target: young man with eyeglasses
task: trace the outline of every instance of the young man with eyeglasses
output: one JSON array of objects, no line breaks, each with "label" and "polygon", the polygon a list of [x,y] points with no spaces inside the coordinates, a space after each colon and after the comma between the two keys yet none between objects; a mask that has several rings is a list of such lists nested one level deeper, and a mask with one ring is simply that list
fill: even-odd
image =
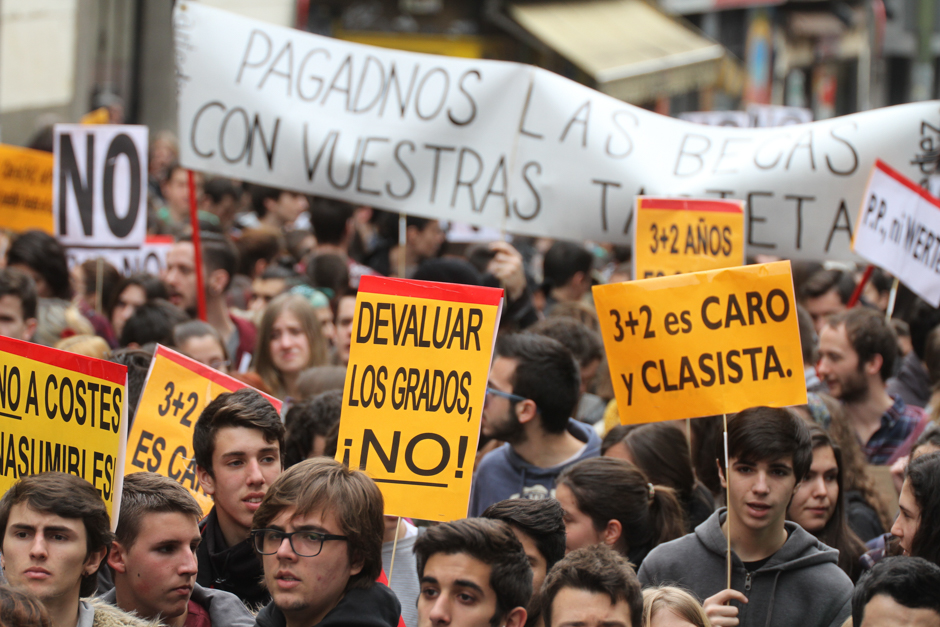
[{"label": "young man with eyeglasses", "polygon": [[485,437],[505,441],[504,445],[486,455],[481,461],[472,486],[469,517],[480,516],[487,507],[504,499],[523,498],[533,500],[555,497],[555,479],[567,466],[600,454],[601,440],[591,427],[572,418],[579,397],[580,381],[579,367],[571,353],[560,342],[541,335],[525,333],[502,336],[497,342],[494,360],[490,372],[481,428]]},{"label": "young man with eyeglasses", "polygon": [[296,464],[281,475],[268,491],[254,517],[251,535],[254,548],[260,556],[264,572],[264,583],[273,599],[257,616],[256,627],[328,627],[333,626],[398,627],[401,605],[388,586],[375,582],[382,570],[383,498],[376,484],[366,475],[329,458],[312,458]]}]

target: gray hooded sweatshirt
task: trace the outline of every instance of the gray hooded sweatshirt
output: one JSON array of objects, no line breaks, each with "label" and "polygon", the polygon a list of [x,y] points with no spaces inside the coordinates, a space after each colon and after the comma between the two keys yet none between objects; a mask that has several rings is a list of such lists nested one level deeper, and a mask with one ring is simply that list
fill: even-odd
[{"label": "gray hooded sweatshirt", "polygon": [[[749,573],[736,554],[732,553],[732,588],[741,592],[749,599],[746,605],[732,602],[739,610],[740,627],[839,627],[851,614],[852,581],[837,565],[838,551],[823,544],[795,523],[786,522],[788,537],[784,545],[759,569]],[[702,601],[724,589],[726,581],[726,541],[720,526],[726,511],[723,507],[686,536],[658,546],[644,560],[638,574],[643,587],[676,584],[689,590]]]},{"label": "gray hooded sweatshirt", "polygon": [[[213,626],[226,627],[253,627],[256,618],[245,607],[239,598],[232,594],[221,590],[205,588],[195,583],[191,600],[203,607],[208,612]],[[116,590],[112,589],[100,596],[100,600],[111,605],[116,605]]]}]

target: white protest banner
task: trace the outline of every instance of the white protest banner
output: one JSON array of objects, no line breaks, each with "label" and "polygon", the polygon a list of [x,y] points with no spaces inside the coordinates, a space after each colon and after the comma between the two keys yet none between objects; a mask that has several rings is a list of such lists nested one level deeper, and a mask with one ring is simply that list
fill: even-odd
[{"label": "white protest banner", "polygon": [[879,159],[873,169],[860,206],[853,246],[856,253],[893,274],[915,293],[935,307],[940,306],[940,201]]},{"label": "white protest banner", "polygon": [[57,124],[54,129],[53,218],[56,238],[68,249],[92,249],[97,257],[105,251],[138,251],[146,235],[148,134],[148,127],[133,125],[71,125]]},{"label": "white protest banner", "polygon": [[940,142],[940,109],[936,101],[908,104],[802,125],[764,129],[706,127],[672,119],[627,104],[539,68],[514,63],[424,55],[355,44],[254,21],[196,3],[180,1],[174,12],[179,95],[181,162],[188,168],[411,214],[487,226],[513,233],[618,242],[631,242],[634,198],[638,195],[744,199],[747,203],[746,244],[750,252],[812,259],[851,258],[852,213],[859,202],[867,173],[877,157],[903,166],[904,175],[923,178],[932,166],[931,146]]},{"label": "white protest banner", "polygon": [[174,241],[172,236],[147,236],[139,249],[108,249],[86,248],[68,248],[67,253],[69,268],[90,259],[102,258],[113,265],[120,272],[125,276],[137,273],[145,273],[160,277],[166,269],[166,256]]}]

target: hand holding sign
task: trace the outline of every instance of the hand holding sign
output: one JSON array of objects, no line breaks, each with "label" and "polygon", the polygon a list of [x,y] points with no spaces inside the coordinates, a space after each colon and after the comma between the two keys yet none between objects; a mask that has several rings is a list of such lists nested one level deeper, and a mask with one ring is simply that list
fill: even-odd
[{"label": "hand holding sign", "polygon": [[802,355],[788,261],[704,272],[593,287],[622,422],[626,424],[697,417],[737,411],[756,404],[779,406],[806,403]]},{"label": "hand holding sign", "polygon": [[358,294],[336,457],[349,466],[363,468],[378,484],[385,497],[385,514],[443,521],[466,517],[475,454],[488,373],[500,312],[502,289],[369,277],[362,277]]}]

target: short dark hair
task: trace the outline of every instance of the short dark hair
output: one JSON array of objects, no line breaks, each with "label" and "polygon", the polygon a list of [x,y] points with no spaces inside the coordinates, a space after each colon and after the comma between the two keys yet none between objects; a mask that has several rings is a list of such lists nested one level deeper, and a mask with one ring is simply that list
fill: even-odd
[{"label": "short dark hair", "polygon": [[182,485],[167,477],[151,472],[135,472],[124,477],[120,515],[114,538],[127,550],[135,544],[139,534],[144,516],[153,513],[178,513],[191,516],[197,521],[202,518],[203,512],[195,499]]},{"label": "short dark hair", "polygon": [[603,345],[600,335],[575,318],[564,316],[546,318],[529,327],[525,331],[552,338],[560,342],[571,352],[582,368],[593,362],[603,358]]},{"label": "short dark hair", "polygon": [[577,404],[580,388],[579,368],[570,351],[557,341],[548,337],[529,333],[518,333],[502,335],[496,343],[496,356],[516,360],[517,364],[512,382],[513,388],[512,393],[534,401],[540,414],[543,429],[550,433],[563,433]]},{"label": "short dark hair", "polygon": [[848,303],[856,287],[856,283],[850,272],[834,269],[822,269],[811,275],[801,287],[799,300],[804,301],[822,296],[832,290],[836,291],[843,305]]},{"label": "short dark hair", "polygon": [[120,346],[127,346],[133,342],[141,346],[151,343],[158,343],[166,345],[172,345],[173,339],[173,329],[175,325],[186,321],[188,317],[183,311],[168,301],[161,299],[154,299],[137,308],[131,316],[126,321],[119,340]]},{"label": "short dark hair", "polygon": [[238,241],[237,246],[239,259],[238,268],[238,273],[251,277],[259,260],[263,260],[269,263],[276,259],[282,247],[282,233],[276,229],[264,226],[260,226],[256,228],[245,229]]},{"label": "short dark hair", "polygon": [[827,322],[829,327],[836,329],[843,325],[849,342],[858,356],[858,364],[859,370],[876,355],[881,355],[883,360],[880,370],[881,380],[885,381],[893,375],[895,363],[897,359],[899,350],[896,336],[890,324],[886,323],[882,313],[865,307],[856,307],[830,317]]},{"label": "short dark hair", "polygon": [[[69,519],[78,519],[83,522],[86,533],[86,555],[103,548],[109,548],[113,539],[108,512],[99,492],[91,483],[77,476],[60,472],[46,472],[22,477],[4,494],[0,503],[0,538],[4,538],[12,507],[25,502],[30,508]],[[80,596],[90,596],[97,588],[97,570],[81,579]],[[107,556],[107,551],[98,568]]]},{"label": "short dark hair", "polygon": [[932,331],[940,326],[940,309],[933,307],[924,301],[919,299],[914,304],[912,313],[909,320],[909,331],[913,349],[918,358],[922,360],[926,360],[926,349],[928,338]]},{"label": "short dark hair", "polygon": [[347,536],[348,555],[351,564],[362,564],[362,570],[348,580],[346,589],[371,587],[382,572],[382,549],[384,530],[384,503],[382,495],[375,482],[362,471],[353,470],[330,458],[321,457],[302,461],[283,472],[268,490],[253,518],[252,529],[266,528],[284,509],[294,507],[296,516],[304,516],[318,510],[334,512],[341,529],[340,534]]},{"label": "short dark hair", "polygon": [[51,291],[54,297],[70,301],[72,295],[67,260],[65,250],[62,246],[53,236],[38,230],[30,230],[22,233],[13,240],[7,252],[7,266],[22,265],[29,267],[41,276]]},{"label": "short dark hair", "polygon": [[940,565],[940,526],[934,523],[940,518],[940,452],[933,452],[916,457],[910,462],[905,471],[905,478],[909,485],[921,512],[919,524],[911,543],[911,555],[924,558],[933,563]]},{"label": "short dark hair", "polygon": [[615,551],[605,545],[594,545],[571,552],[555,566],[547,576],[542,588],[540,602],[545,627],[552,627],[552,605],[555,598],[562,589],[569,588],[607,595],[613,604],[619,601],[625,601],[630,609],[631,624],[636,627],[642,625],[643,600],[640,584],[634,571],[627,559]]},{"label": "short dark hair", "polygon": [[354,212],[353,206],[347,202],[321,197],[314,197],[310,207],[310,217],[313,231],[318,243],[337,245],[342,243],[346,236],[348,223]]},{"label": "short dark hair", "polygon": [[566,530],[564,520],[564,512],[559,502],[554,499],[506,499],[490,506],[483,512],[482,517],[506,522],[531,538],[539,552],[546,561],[546,572],[565,556],[566,544]]},{"label": "short dark hair", "polygon": [[556,241],[544,255],[543,264],[543,273],[545,281],[553,288],[561,287],[568,283],[577,272],[589,274],[593,264],[593,255],[582,245],[565,241]]},{"label": "short dark hair", "polygon": [[852,618],[854,627],[861,627],[864,620],[865,608],[872,598],[878,595],[888,596],[900,605],[913,609],[929,609],[940,615],[940,566],[919,557],[898,556],[881,559],[857,584],[852,599]]},{"label": "short dark hair", "polygon": [[[283,456],[285,468],[292,466],[307,458],[315,435],[327,438],[339,435],[335,428],[341,418],[343,390],[332,390],[323,393],[309,400],[292,405],[284,417],[287,431]],[[336,452],[336,439],[328,443],[324,455],[332,458]]]},{"label": "short dark hair", "polygon": [[252,208],[258,218],[262,218],[266,215],[267,209],[264,202],[269,199],[277,201],[286,190],[280,188],[270,187],[258,184],[252,184],[250,189]]},{"label": "short dark hair", "polygon": [[[204,272],[206,276],[217,270],[224,270],[229,275],[224,289],[227,289],[238,268],[238,251],[233,243],[222,234],[206,231],[200,231],[200,240],[204,265]],[[180,237],[179,242],[193,242],[192,235]]]},{"label": "short dark hair", "polygon": [[220,429],[228,427],[239,427],[260,430],[266,442],[271,443],[277,442],[279,450],[283,450],[285,429],[274,406],[256,390],[249,388],[243,388],[234,392],[221,394],[206,406],[196,422],[193,433],[193,448],[196,465],[204,469],[210,476],[214,476],[212,464],[216,434]]},{"label": "short dark hair", "polygon": [[216,177],[210,179],[203,184],[203,193],[214,203],[221,203],[225,196],[230,196],[237,201],[241,194],[240,190],[234,185],[230,179],[223,177]]},{"label": "short dark hair", "polygon": [[[812,440],[808,426],[803,420],[786,409],[758,406],[743,410],[728,420],[728,456],[743,462],[754,463],[761,461],[772,461],[791,456],[796,483],[802,481],[811,466],[813,457]],[[718,440],[713,454],[721,467],[725,468],[723,440]]]},{"label": "short dark hair", "polygon": [[173,328],[172,345],[178,348],[191,339],[204,337],[208,336],[213,338],[220,345],[223,354],[228,360],[228,351],[224,341],[218,330],[207,322],[200,320],[188,320],[184,322],[176,324]]},{"label": "short dark hair", "polygon": [[346,260],[337,254],[331,253],[320,253],[309,259],[306,268],[307,279],[313,287],[331,290],[334,294],[328,295],[332,300],[343,294],[349,287],[349,272]]},{"label": "short dark hair", "polygon": [[423,579],[426,563],[435,554],[465,554],[491,567],[489,584],[495,593],[497,600],[496,614],[491,620],[491,625],[498,625],[501,619],[517,607],[527,607],[532,597],[532,570],[522,545],[508,524],[502,521],[483,518],[468,518],[430,527],[427,532],[419,536],[414,545],[419,581]]},{"label": "short dark hair", "polygon": [[128,433],[131,428],[142,391],[148,375],[153,354],[145,350],[137,348],[124,348],[111,351],[107,361],[124,365],[127,369],[128,380],[127,385]]},{"label": "short dark hair", "polygon": [[37,295],[35,283],[31,277],[25,273],[12,268],[0,269],[0,298],[7,296],[13,296],[19,298],[21,305],[24,320],[37,318]]}]

